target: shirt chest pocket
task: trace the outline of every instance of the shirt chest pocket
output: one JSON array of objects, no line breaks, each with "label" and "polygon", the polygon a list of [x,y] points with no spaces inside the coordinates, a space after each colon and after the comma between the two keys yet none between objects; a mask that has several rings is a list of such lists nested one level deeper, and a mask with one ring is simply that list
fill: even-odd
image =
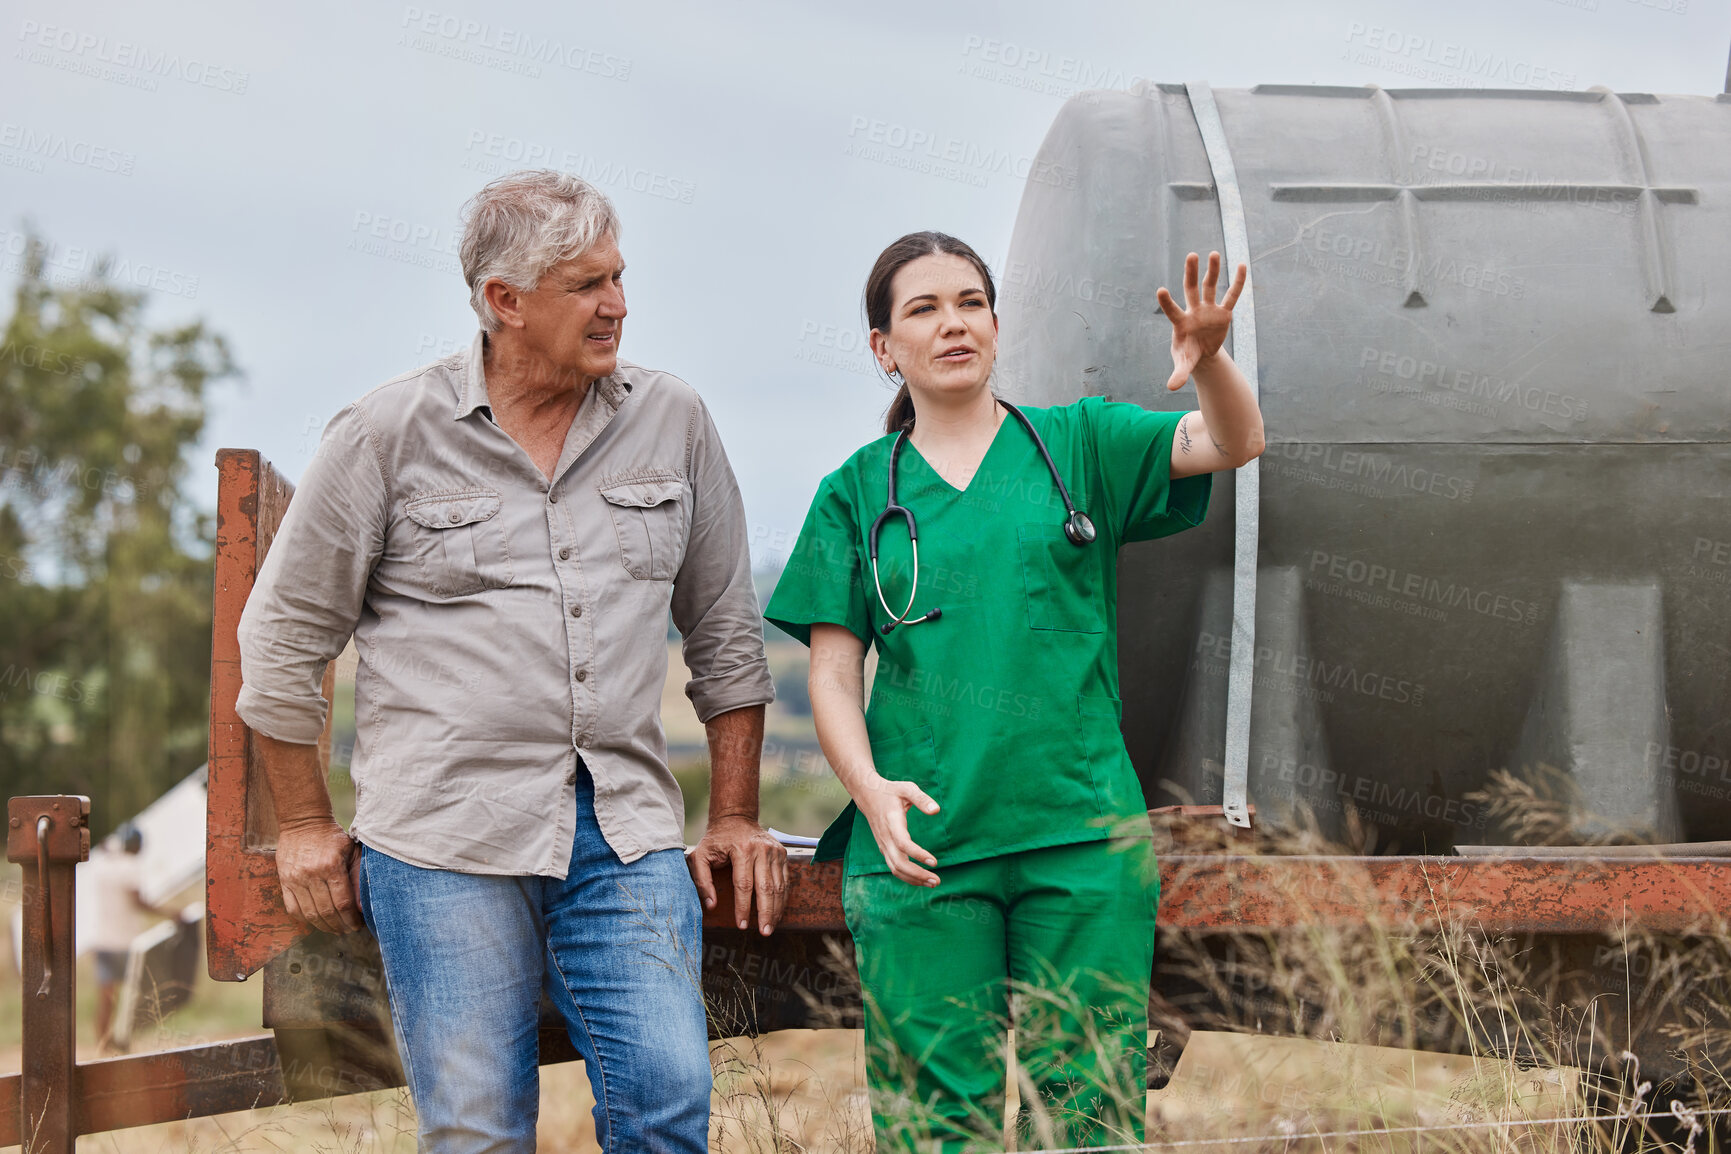
[{"label": "shirt chest pocket", "polygon": [[618,540],[622,565],[633,579],[671,582],[682,564],[688,542],[689,528],[684,484],[676,476],[605,481],[598,487],[613,521]]},{"label": "shirt chest pocket", "polygon": [[1030,628],[1099,634],[1105,627],[1100,567],[1102,545],[1096,541],[1079,547],[1066,538],[1060,524],[1043,522],[1019,525],[1018,541]]},{"label": "shirt chest pocket", "polygon": [[501,520],[502,496],[495,490],[472,488],[419,493],[405,504],[405,514],[412,524],[412,550],[422,583],[433,594],[443,597],[457,597],[511,585],[514,576]]}]

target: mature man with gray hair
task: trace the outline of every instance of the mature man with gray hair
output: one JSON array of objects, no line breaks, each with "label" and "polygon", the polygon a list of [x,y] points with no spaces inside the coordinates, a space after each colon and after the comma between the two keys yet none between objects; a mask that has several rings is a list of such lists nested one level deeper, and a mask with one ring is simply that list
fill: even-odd
[{"label": "mature man with gray hair", "polygon": [[[740,928],[756,902],[758,931],[769,934],[781,915],[787,855],[755,820],[764,706],[772,697],[738,488],[702,399],[678,378],[618,359],[625,305],[615,209],[596,188],[566,173],[526,170],[493,182],[469,203],[461,256],[481,330],[470,349],[386,382],[335,416],[299,486],[243,616],[241,716],[255,732],[279,818],[278,864],[288,911],[333,934],[371,928],[383,955],[395,1033],[419,1118],[422,1151],[533,1151],[538,1107],[537,1008],[544,989],[561,1012],[594,1086],[596,1137],[603,1151],[706,1149],[711,1081],[699,980],[702,901],[715,905],[712,866],[731,862]],[[687,862],[680,791],[669,771],[659,714],[670,608],[692,677],[685,687],[708,731],[713,771],[708,830]],[[320,676],[353,635],[357,650],[354,841],[335,821],[313,749],[325,721]]]}]

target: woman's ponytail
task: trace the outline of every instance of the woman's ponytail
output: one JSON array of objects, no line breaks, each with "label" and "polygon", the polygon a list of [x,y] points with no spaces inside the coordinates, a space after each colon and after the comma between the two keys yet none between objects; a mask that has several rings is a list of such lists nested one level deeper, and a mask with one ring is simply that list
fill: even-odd
[{"label": "woman's ponytail", "polygon": [[914,424],[915,412],[909,388],[905,381],[900,384],[899,389],[889,407],[886,417],[885,433],[896,433],[905,429],[911,432]]}]

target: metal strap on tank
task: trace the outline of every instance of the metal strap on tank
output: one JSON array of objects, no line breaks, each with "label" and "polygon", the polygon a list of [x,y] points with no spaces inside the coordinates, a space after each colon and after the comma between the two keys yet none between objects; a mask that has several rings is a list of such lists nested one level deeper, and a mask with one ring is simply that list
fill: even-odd
[{"label": "metal strap on tank", "polygon": [[[1228,822],[1248,828],[1248,766],[1255,642],[1255,620],[1259,527],[1259,464],[1254,461],[1236,470],[1235,498],[1236,510],[1232,624],[1225,750],[1223,808]],[[1220,208],[1228,281],[1239,263],[1251,264],[1249,239],[1236,172],[1212,91],[1207,82],[1188,82],[1186,86],[1192,111],[1204,144]],[[1231,333],[1233,359],[1244,374],[1254,395],[1259,395],[1253,284],[1248,282],[1235,308]]]}]

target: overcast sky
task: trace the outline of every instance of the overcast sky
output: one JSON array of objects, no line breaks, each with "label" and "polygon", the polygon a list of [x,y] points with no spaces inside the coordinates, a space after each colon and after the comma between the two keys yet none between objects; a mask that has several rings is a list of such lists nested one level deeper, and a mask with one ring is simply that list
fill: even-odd
[{"label": "overcast sky", "polygon": [[[759,552],[786,546],[819,479],[876,432],[889,397],[858,354],[862,279],[880,248],[903,232],[936,227],[968,239],[997,265],[1008,245],[1027,166],[1064,99],[1078,88],[1203,79],[1220,88],[1282,83],[1415,85],[1401,62],[1473,56],[1559,87],[1698,94],[1722,90],[1731,35],[1731,0],[1228,0],[847,6],[758,2],[566,4],[428,0],[413,4],[156,4],[7,1],[0,5],[0,217],[8,282],[15,279],[21,229],[29,222],[57,246],[65,276],[100,251],[150,291],[153,322],[201,317],[229,338],[246,378],[215,393],[206,440],[193,464],[201,502],[214,504],[214,450],[257,447],[293,478],[305,468],[328,416],[373,385],[468,343],[476,329],[455,255],[461,204],[492,176],[526,164],[569,168],[602,184],[623,215],[628,305],[624,356],[684,377],[708,399],[740,477]],[[972,159],[934,173],[884,162],[908,154],[907,139]],[[1459,68],[1449,84],[1483,83]]]}]

